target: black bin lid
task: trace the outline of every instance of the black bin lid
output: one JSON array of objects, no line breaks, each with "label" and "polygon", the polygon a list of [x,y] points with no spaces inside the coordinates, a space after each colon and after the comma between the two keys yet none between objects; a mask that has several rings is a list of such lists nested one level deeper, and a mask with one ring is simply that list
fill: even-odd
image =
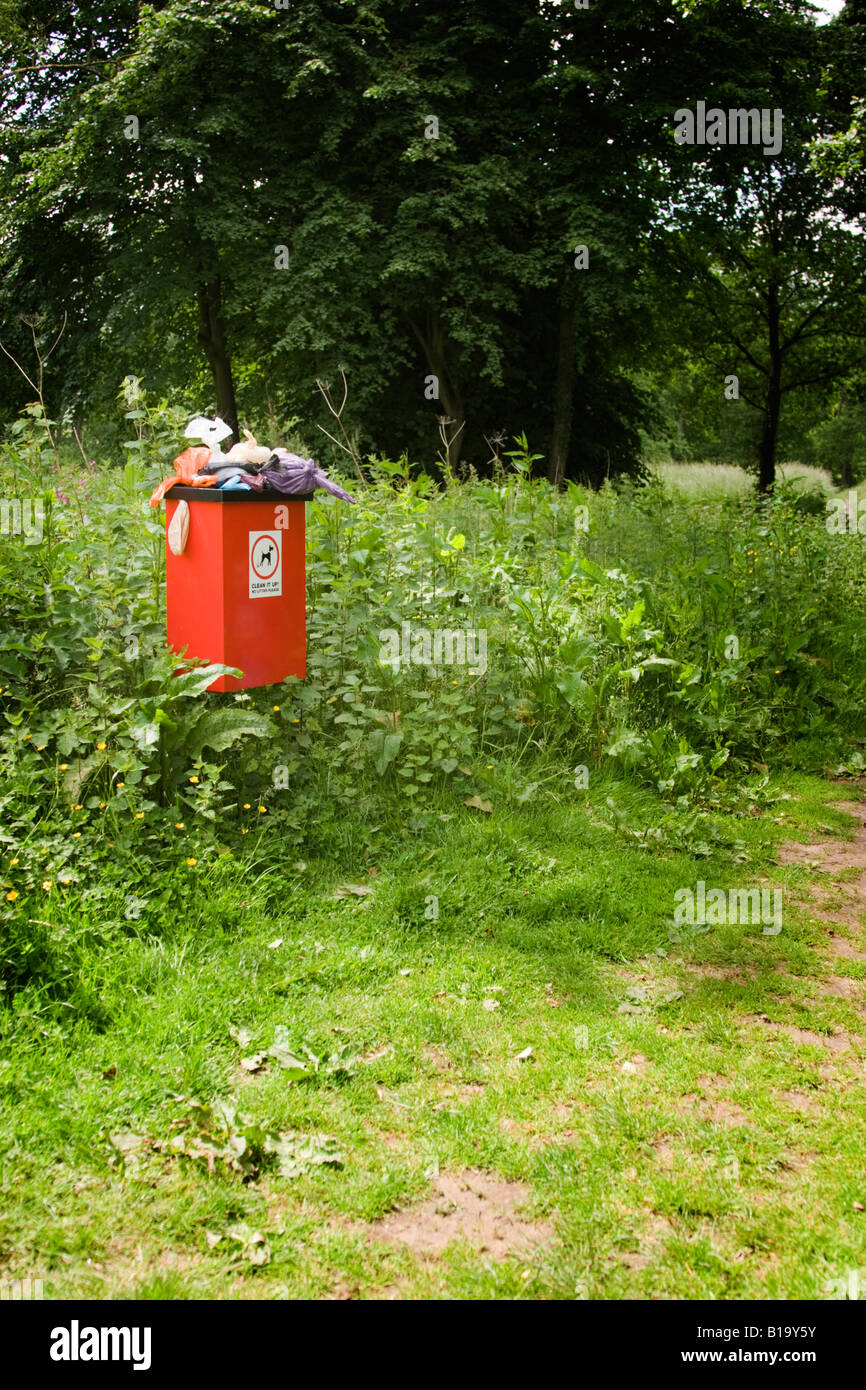
[{"label": "black bin lid", "polygon": [[263,489],[262,491],[233,489],[226,490],[215,487],[205,487],[176,484],[165,493],[165,500],[182,499],[189,501],[229,504],[257,501],[284,503],[309,501],[314,497],[314,493],[287,494],[274,490]]}]

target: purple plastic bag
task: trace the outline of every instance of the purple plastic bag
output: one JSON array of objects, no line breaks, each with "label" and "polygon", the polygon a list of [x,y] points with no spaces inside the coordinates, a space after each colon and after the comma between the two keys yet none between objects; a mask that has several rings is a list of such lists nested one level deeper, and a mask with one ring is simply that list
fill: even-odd
[{"label": "purple plastic bag", "polygon": [[323,488],[336,497],[353,504],[357,501],[341,487],[330,479],[323,469],[319,468],[313,459],[305,459],[285,451],[278,451],[273,454],[258,476],[262,479],[265,487],[290,495],[312,492],[317,487]]}]

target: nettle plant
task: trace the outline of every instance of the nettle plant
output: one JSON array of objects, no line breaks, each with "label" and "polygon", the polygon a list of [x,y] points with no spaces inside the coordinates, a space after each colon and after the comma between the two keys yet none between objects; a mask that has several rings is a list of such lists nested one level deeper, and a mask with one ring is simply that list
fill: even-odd
[{"label": "nettle plant", "polygon": [[128,461],[136,466],[136,481],[142,488],[153,485],[150,479],[164,476],[170,469],[172,460],[179,451],[179,441],[183,440],[183,433],[191,412],[183,403],[162,398],[155,400],[138,377],[129,374],[122,382],[118,392],[118,400],[127,406],[122,418],[130,423],[130,432],[133,436],[122,443]]}]

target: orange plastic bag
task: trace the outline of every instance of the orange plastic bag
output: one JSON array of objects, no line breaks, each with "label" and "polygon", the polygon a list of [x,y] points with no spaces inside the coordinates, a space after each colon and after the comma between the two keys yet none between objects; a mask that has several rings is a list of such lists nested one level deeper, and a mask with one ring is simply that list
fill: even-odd
[{"label": "orange plastic bag", "polygon": [[211,450],[205,446],[189,447],[174,460],[175,476],[163,480],[154,491],[150,499],[150,505],[155,508],[164,497],[168,490],[179,483],[189,486],[215,486],[217,481],[214,475],[199,478],[194,475],[210,461]]}]

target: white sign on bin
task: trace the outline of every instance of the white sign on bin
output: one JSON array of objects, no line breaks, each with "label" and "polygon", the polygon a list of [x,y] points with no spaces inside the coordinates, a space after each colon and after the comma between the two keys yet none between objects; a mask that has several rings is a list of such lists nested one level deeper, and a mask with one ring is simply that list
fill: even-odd
[{"label": "white sign on bin", "polygon": [[279,532],[267,531],[250,531],[249,536],[249,598],[272,596],[282,595],[282,537]]}]

